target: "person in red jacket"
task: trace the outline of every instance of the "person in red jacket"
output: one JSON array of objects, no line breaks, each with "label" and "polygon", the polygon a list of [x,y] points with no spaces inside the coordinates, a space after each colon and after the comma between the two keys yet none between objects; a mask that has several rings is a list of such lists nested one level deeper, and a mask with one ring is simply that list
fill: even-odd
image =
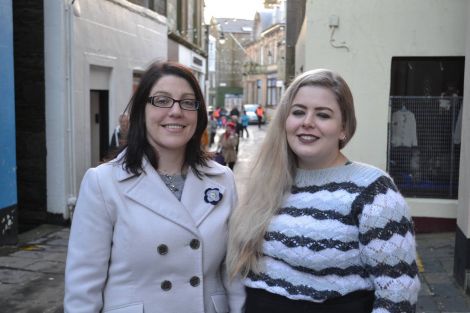
[{"label": "person in red jacket", "polygon": [[264,116],[264,110],[262,106],[260,104],[256,110],[256,114],[258,119],[258,128],[261,128],[262,121]]}]

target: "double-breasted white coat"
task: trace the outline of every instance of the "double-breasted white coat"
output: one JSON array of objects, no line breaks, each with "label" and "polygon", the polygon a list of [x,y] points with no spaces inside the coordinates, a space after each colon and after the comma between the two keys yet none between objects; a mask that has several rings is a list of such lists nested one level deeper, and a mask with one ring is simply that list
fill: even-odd
[{"label": "double-breasted white coat", "polygon": [[82,182],[71,228],[66,267],[64,308],[65,312],[162,313],[201,313],[242,312],[245,298],[244,288],[238,279],[229,283],[225,274],[223,261],[226,253],[227,227],[228,218],[237,200],[233,174],[228,168],[211,161],[208,167],[198,168],[204,176],[200,180],[189,168],[180,202],[166,186],[148,160],[143,160],[144,173],[139,176],[127,173],[119,162],[113,161],[88,170]]}]

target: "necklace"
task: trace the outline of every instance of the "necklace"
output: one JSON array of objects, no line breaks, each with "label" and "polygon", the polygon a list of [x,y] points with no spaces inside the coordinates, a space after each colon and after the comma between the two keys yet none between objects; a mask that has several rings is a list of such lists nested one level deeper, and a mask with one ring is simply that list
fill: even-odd
[{"label": "necklace", "polygon": [[176,181],[180,179],[178,178],[182,178],[182,175],[180,174],[172,175],[160,172],[158,172],[160,176],[165,184],[172,192],[176,192],[180,190],[179,189],[176,185]]},{"label": "necklace", "polygon": [[175,174],[173,175],[165,173],[161,171],[157,171],[160,177],[169,190],[179,199],[181,199],[181,197],[183,189],[186,176],[186,174]]}]

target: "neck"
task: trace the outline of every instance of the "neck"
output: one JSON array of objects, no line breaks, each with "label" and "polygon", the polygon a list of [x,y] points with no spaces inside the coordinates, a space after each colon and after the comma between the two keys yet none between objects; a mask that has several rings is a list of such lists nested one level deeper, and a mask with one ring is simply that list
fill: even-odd
[{"label": "neck", "polygon": [[181,174],[185,170],[184,166],[184,153],[158,153],[159,157],[158,163],[158,167],[157,171],[158,171],[164,174],[172,175]]},{"label": "neck", "polygon": [[314,165],[316,164],[299,164],[299,168],[309,170],[314,170],[330,168],[338,166],[343,165],[347,162],[347,159],[342,153],[338,151],[338,154],[334,157],[328,160],[325,161],[327,162],[322,162],[322,164]]}]

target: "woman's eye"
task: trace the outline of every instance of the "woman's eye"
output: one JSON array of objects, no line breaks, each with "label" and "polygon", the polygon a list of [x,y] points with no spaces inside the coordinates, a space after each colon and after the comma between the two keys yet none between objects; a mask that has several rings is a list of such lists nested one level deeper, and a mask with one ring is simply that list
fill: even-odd
[{"label": "woman's eye", "polygon": [[195,102],[197,101],[194,100],[183,100],[179,103],[182,103],[180,104],[186,107],[191,107],[195,106]]},{"label": "woman's eye", "polygon": [[157,98],[156,101],[158,104],[163,104],[161,105],[169,103],[169,99],[165,98]]},{"label": "woman's eye", "polygon": [[306,113],[302,110],[293,110],[292,113],[292,115],[296,116],[300,116],[305,114]]},{"label": "woman's eye", "polygon": [[329,114],[320,112],[320,113],[317,114],[317,116],[323,119],[329,119],[330,117],[330,115]]}]

